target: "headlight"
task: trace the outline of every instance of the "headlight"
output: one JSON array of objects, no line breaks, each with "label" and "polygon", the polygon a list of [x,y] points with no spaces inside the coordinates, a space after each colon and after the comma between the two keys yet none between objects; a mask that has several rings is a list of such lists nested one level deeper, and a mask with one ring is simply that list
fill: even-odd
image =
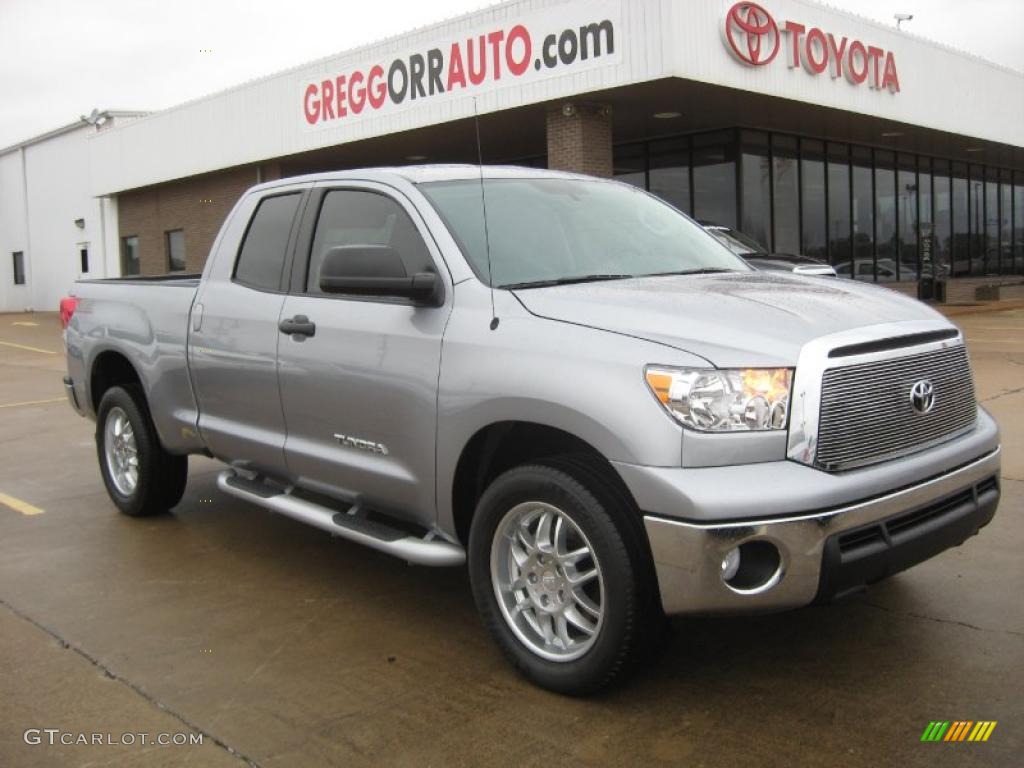
[{"label": "headlight", "polygon": [[656,397],[671,414],[685,426],[701,431],[716,432],[779,430],[787,428],[792,369],[680,369],[648,367],[645,372],[647,383]]}]

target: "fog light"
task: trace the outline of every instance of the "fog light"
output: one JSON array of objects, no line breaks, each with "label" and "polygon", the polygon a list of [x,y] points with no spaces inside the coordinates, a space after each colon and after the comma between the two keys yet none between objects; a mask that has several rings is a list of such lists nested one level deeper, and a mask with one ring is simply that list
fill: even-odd
[{"label": "fog light", "polygon": [[729,582],[735,577],[739,569],[740,563],[740,551],[738,547],[730,550],[723,559],[721,565],[721,576],[724,581]]},{"label": "fog light", "polygon": [[746,542],[728,552],[721,564],[721,576],[726,585],[732,590],[742,594],[757,594],[772,588],[781,580],[783,573],[780,550],[771,542],[764,540],[754,540]]}]

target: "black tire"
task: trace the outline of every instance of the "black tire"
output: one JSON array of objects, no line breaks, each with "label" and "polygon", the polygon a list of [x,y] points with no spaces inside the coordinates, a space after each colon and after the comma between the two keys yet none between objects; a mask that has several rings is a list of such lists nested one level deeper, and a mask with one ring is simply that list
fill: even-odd
[{"label": "black tire", "polygon": [[[118,387],[109,388],[104,394],[98,407],[95,437],[98,459],[104,483],[112,501],[122,513],[135,517],[150,516],[165,513],[182,499],[187,480],[187,456],[168,453],[160,442],[150,416],[143,393],[136,386]],[[106,457],[105,430],[108,414],[117,407],[125,414],[131,426],[137,450],[138,468],[137,484],[130,492],[123,492],[114,480]]]},{"label": "black tire", "polygon": [[[586,695],[602,689],[636,662],[646,644],[648,629],[660,627],[660,603],[650,577],[653,567],[635,506],[586,463],[567,459],[518,467],[504,473],[492,482],[479,501],[471,528],[468,556],[469,573],[476,604],[484,623],[508,659],[529,680],[546,689],[569,695]],[[491,574],[491,552],[495,534],[507,513],[523,502],[544,502],[564,512],[587,538],[603,576],[603,618],[592,645],[583,655],[571,660],[548,660],[534,651],[515,634],[501,609]]]}]

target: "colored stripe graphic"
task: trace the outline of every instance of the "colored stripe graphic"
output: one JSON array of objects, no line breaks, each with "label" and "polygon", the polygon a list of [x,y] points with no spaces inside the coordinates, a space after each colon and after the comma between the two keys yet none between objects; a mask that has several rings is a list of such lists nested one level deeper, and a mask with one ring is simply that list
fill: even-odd
[{"label": "colored stripe graphic", "polygon": [[969,727],[973,724],[971,721],[954,721],[944,740],[945,741],[962,741],[966,735]]},{"label": "colored stripe graphic", "polygon": [[998,721],[930,721],[921,736],[920,742],[961,742],[965,741],[980,742],[988,740]]},{"label": "colored stripe graphic", "polygon": [[996,724],[996,721],[979,721],[968,738],[968,741],[987,741],[993,730]]}]

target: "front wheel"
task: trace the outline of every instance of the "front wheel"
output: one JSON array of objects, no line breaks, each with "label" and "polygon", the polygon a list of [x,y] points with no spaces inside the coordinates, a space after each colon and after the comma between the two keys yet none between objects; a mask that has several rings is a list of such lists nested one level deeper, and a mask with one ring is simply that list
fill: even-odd
[{"label": "front wheel", "polygon": [[96,444],[98,458],[105,486],[112,501],[124,513],[131,516],[147,516],[165,512],[181,500],[187,480],[187,457],[168,453],[160,442],[141,391],[134,387],[112,387],[104,393],[97,410]]},{"label": "front wheel", "polygon": [[647,556],[627,515],[636,513],[592,474],[579,470],[571,464],[519,466],[498,477],[484,493],[478,505],[470,535],[469,568],[476,604],[486,625],[508,658],[529,680],[556,692],[574,695],[588,694],[605,686],[634,660],[648,619],[646,607],[650,605]]}]

